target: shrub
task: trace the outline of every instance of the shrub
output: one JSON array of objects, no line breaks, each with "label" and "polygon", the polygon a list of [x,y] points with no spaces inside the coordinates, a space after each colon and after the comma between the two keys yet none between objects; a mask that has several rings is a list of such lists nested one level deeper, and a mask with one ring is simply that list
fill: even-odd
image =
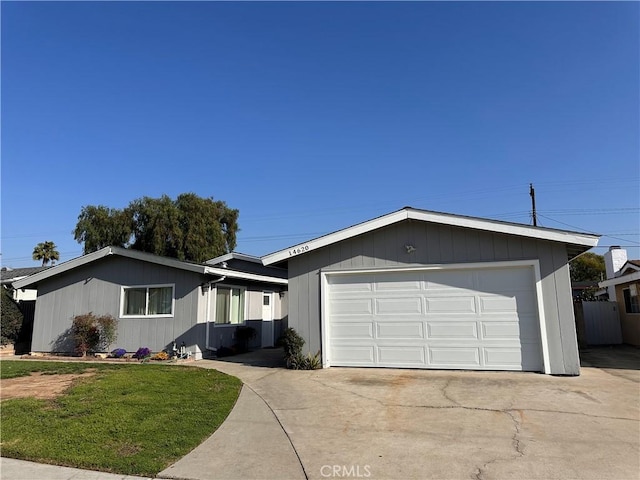
[{"label": "shrub", "polygon": [[151,360],[167,360],[169,359],[169,355],[166,352],[162,351],[151,356]]},{"label": "shrub", "polygon": [[11,296],[10,291],[4,287],[0,287],[2,290],[2,295],[0,303],[0,312],[1,322],[0,329],[0,343],[3,345],[16,343],[23,323],[23,316],[18,306]]},{"label": "shrub", "polygon": [[147,347],[140,347],[133,356],[133,358],[142,359],[146,359],[150,357],[151,356],[151,352],[149,348]]},{"label": "shrub", "polygon": [[78,315],[73,318],[71,333],[76,346],[76,352],[81,354],[84,358],[88,352],[94,352],[102,350],[115,341],[117,334],[117,320],[110,315],[105,315],[97,316],[90,312],[88,314]]},{"label": "shrub", "polygon": [[121,358],[126,354],[126,350],[121,348],[117,348],[119,349],[115,349],[110,353],[110,357],[113,358]]},{"label": "shrub", "polygon": [[300,353],[295,356],[288,361],[288,368],[296,370],[313,370],[321,368],[320,352],[318,351],[314,356],[309,352],[306,356]]},{"label": "shrub", "polygon": [[320,352],[318,351],[314,356],[309,352],[306,356],[302,352],[302,348],[305,343],[304,339],[292,328],[287,328],[283,334],[281,342],[284,348],[284,355],[287,367],[288,369],[303,370],[311,370],[321,368]]},{"label": "shrub", "polygon": [[296,356],[301,355],[302,351],[305,341],[294,329],[289,327],[284,332],[282,338],[282,343],[284,350],[284,356],[287,363]]}]

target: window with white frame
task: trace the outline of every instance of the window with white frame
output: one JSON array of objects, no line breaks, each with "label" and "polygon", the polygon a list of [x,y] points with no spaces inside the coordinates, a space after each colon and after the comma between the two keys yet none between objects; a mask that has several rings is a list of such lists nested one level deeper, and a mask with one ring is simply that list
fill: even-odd
[{"label": "window with white frame", "polygon": [[625,309],[626,313],[640,313],[640,298],[637,284],[633,284],[628,288],[623,289],[623,293],[625,305]]},{"label": "window with white frame", "polygon": [[174,285],[151,285],[147,286],[122,287],[121,312],[121,317],[160,316],[164,316],[168,317],[173,315],[174,297]]},{"label": "window with white frame", "polygon": [[214,320],[215,325],[236,325],[245,323],[245,295],[246,289],[242,287],[222,286],[218,286],[211,289],[210,294],[212,299],[211,304],[211,313],[208,317]]}]

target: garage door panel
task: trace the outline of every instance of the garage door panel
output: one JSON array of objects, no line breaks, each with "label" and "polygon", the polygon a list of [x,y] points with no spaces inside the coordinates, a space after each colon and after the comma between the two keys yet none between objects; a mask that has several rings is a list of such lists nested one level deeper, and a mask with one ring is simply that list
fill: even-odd
[{"label": "garage door panel", "polygon": [[474,276],[467,274],[470,272],[463,270],[455,270],[451,271],[428,272],[424,274],[425,283],[425,288],[428,290],[455,289],[462,289],[473,290],[475,281]]},{"label": "garage door panel", "polygon": [[518,292],[511,295],[513,296],[497,295],[493,295],[489,296],[485,295],[479,295],[479,301],[480,311],[490,313],[509,312],[530,313],[536,311],[536,302],[533,292]]},{"label": "garage door panel", "polygon": [[482,321],[482,335],[483,339],[498,339],[519,340],[521,333],[520,323],[516,320],[512,321]]},{"label": "garage door panel", "polygon": [[469,339],[478,340],[478,335],[477,322],[471,322],[467,321],[461,322],[435,322],[431,321],[427,323],[428,338],[433,339]]},{"label": "garage door panel", "polygon": [[337,316],[344,315],[368,315],[373,314],[373,299],[363,299],[357,298],[355,299],[336,299],[330,302],[330,306],[332,314]]},{"label": "garage door panel", "polygon": [[379,363],[397,366],[422,366],[426,365],[426,356],[425,347],[421,346],[409,347],[392,347],[382,346],[378,348],[378,359]]},{"label": "garage door panel", "polygon": [[331,288],[333,292],[370,292],[372,289],[372,284],[374,277],[373,275],[358,275],[356,276],[346,275],[344,276],[338,276],[332,279],[332,283]]},{"label": "garage door panel", "polygon": [[376,323],[376,338],[381,339],[425,339],[423,323],[421,322],[404,322],[400,321],[388,322],[379,322]]},{"label": "garage door panel", "polygon": [[476,313],[475,296],[447,296],[445,297],[426,297],[427,312],[432,313],[447,313],[445,312],[459,313],[463,312],[470,313]]},{"label": "garage door panel", "polygon": [[523,274],[523,268],[507,268],[495,269],[489,268],[477,271],[477,290],[484,292],[491,292],[495,293],[517,291],[529,291],[533,282],[533,277],[530,271]]},{"label": "garage door panel", "polygon": [[436,367],[456,367],[469,366],[480,367],[480,349],[471,347],[450,347],[429,347],[429,365]]},{"label": "garage door panel", "polygon": [[332,327],[332,337],[337,340],[344,339],[373,339],[374,326],[373,322],[362,323],[358,322],[344,322],[342,323],[335,323]]},{"label": "garage door panel", "polygon": [[379,298],[375,300],[376,309],[375,311],[377,315],[404,315],[411,314],[420,315],[423,310],[421,297],[393,297],[391,298]]},{"label": "garage door panel", "polygon": [[515,369],[520,370],[522,366],[522,353],[520,348],[488,347],[484,347],[484,364],[485,368],[506,369]]},{"label": "garage door panel", "polygon": [[390,292],[401,291],[418,291],[422,289],[422,283],[423,275],[420,273],[406,273],[377,275],[374,287],[376,291],[383,292],[392,291]]},{"label": "garage door panel", "polygon": [[375,364],[375,358],[374,354],[375,350],[375,346],[350,346],[334,345],[332,348],[332,363],[338,366],[371,366]]}]

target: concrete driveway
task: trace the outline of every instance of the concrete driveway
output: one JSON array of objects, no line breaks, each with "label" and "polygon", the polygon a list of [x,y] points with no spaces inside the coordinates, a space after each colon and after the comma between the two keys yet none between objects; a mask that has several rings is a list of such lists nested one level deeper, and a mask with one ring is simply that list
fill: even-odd
[{"label": "concrete driveway", "polygon": [[[264,400],[273,412],[292,444],[303,470],[301,478],[442,479],[638,479],[640,468],[640,350],[630,349],[625,368],[585,367],[580,377],[558,377],[529,373],[483,372],[343,368],[312,371],[293,371],[268,367],[262,355],[274,355],[273,350],[228,361],[204,361],[202,365],[241,377],[249,389]],[[277,471],[278,460],[270,452],[262,478],[281,478],[286,475]],[[252,445],[251,450],[240,449],[239,461],[260,452],[260,445]],[[231,478],[234,472],[212,470],[208,478]]]}]

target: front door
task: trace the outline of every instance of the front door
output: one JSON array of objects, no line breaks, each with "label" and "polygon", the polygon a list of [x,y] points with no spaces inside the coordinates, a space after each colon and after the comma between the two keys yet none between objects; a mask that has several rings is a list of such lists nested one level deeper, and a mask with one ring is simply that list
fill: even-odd
[{"label": "front door", "polygon": [[273,319],[274,315],[273,306],[273,292],[263,292],[262,313],[262,347],[274,347],[274,334]]}]

